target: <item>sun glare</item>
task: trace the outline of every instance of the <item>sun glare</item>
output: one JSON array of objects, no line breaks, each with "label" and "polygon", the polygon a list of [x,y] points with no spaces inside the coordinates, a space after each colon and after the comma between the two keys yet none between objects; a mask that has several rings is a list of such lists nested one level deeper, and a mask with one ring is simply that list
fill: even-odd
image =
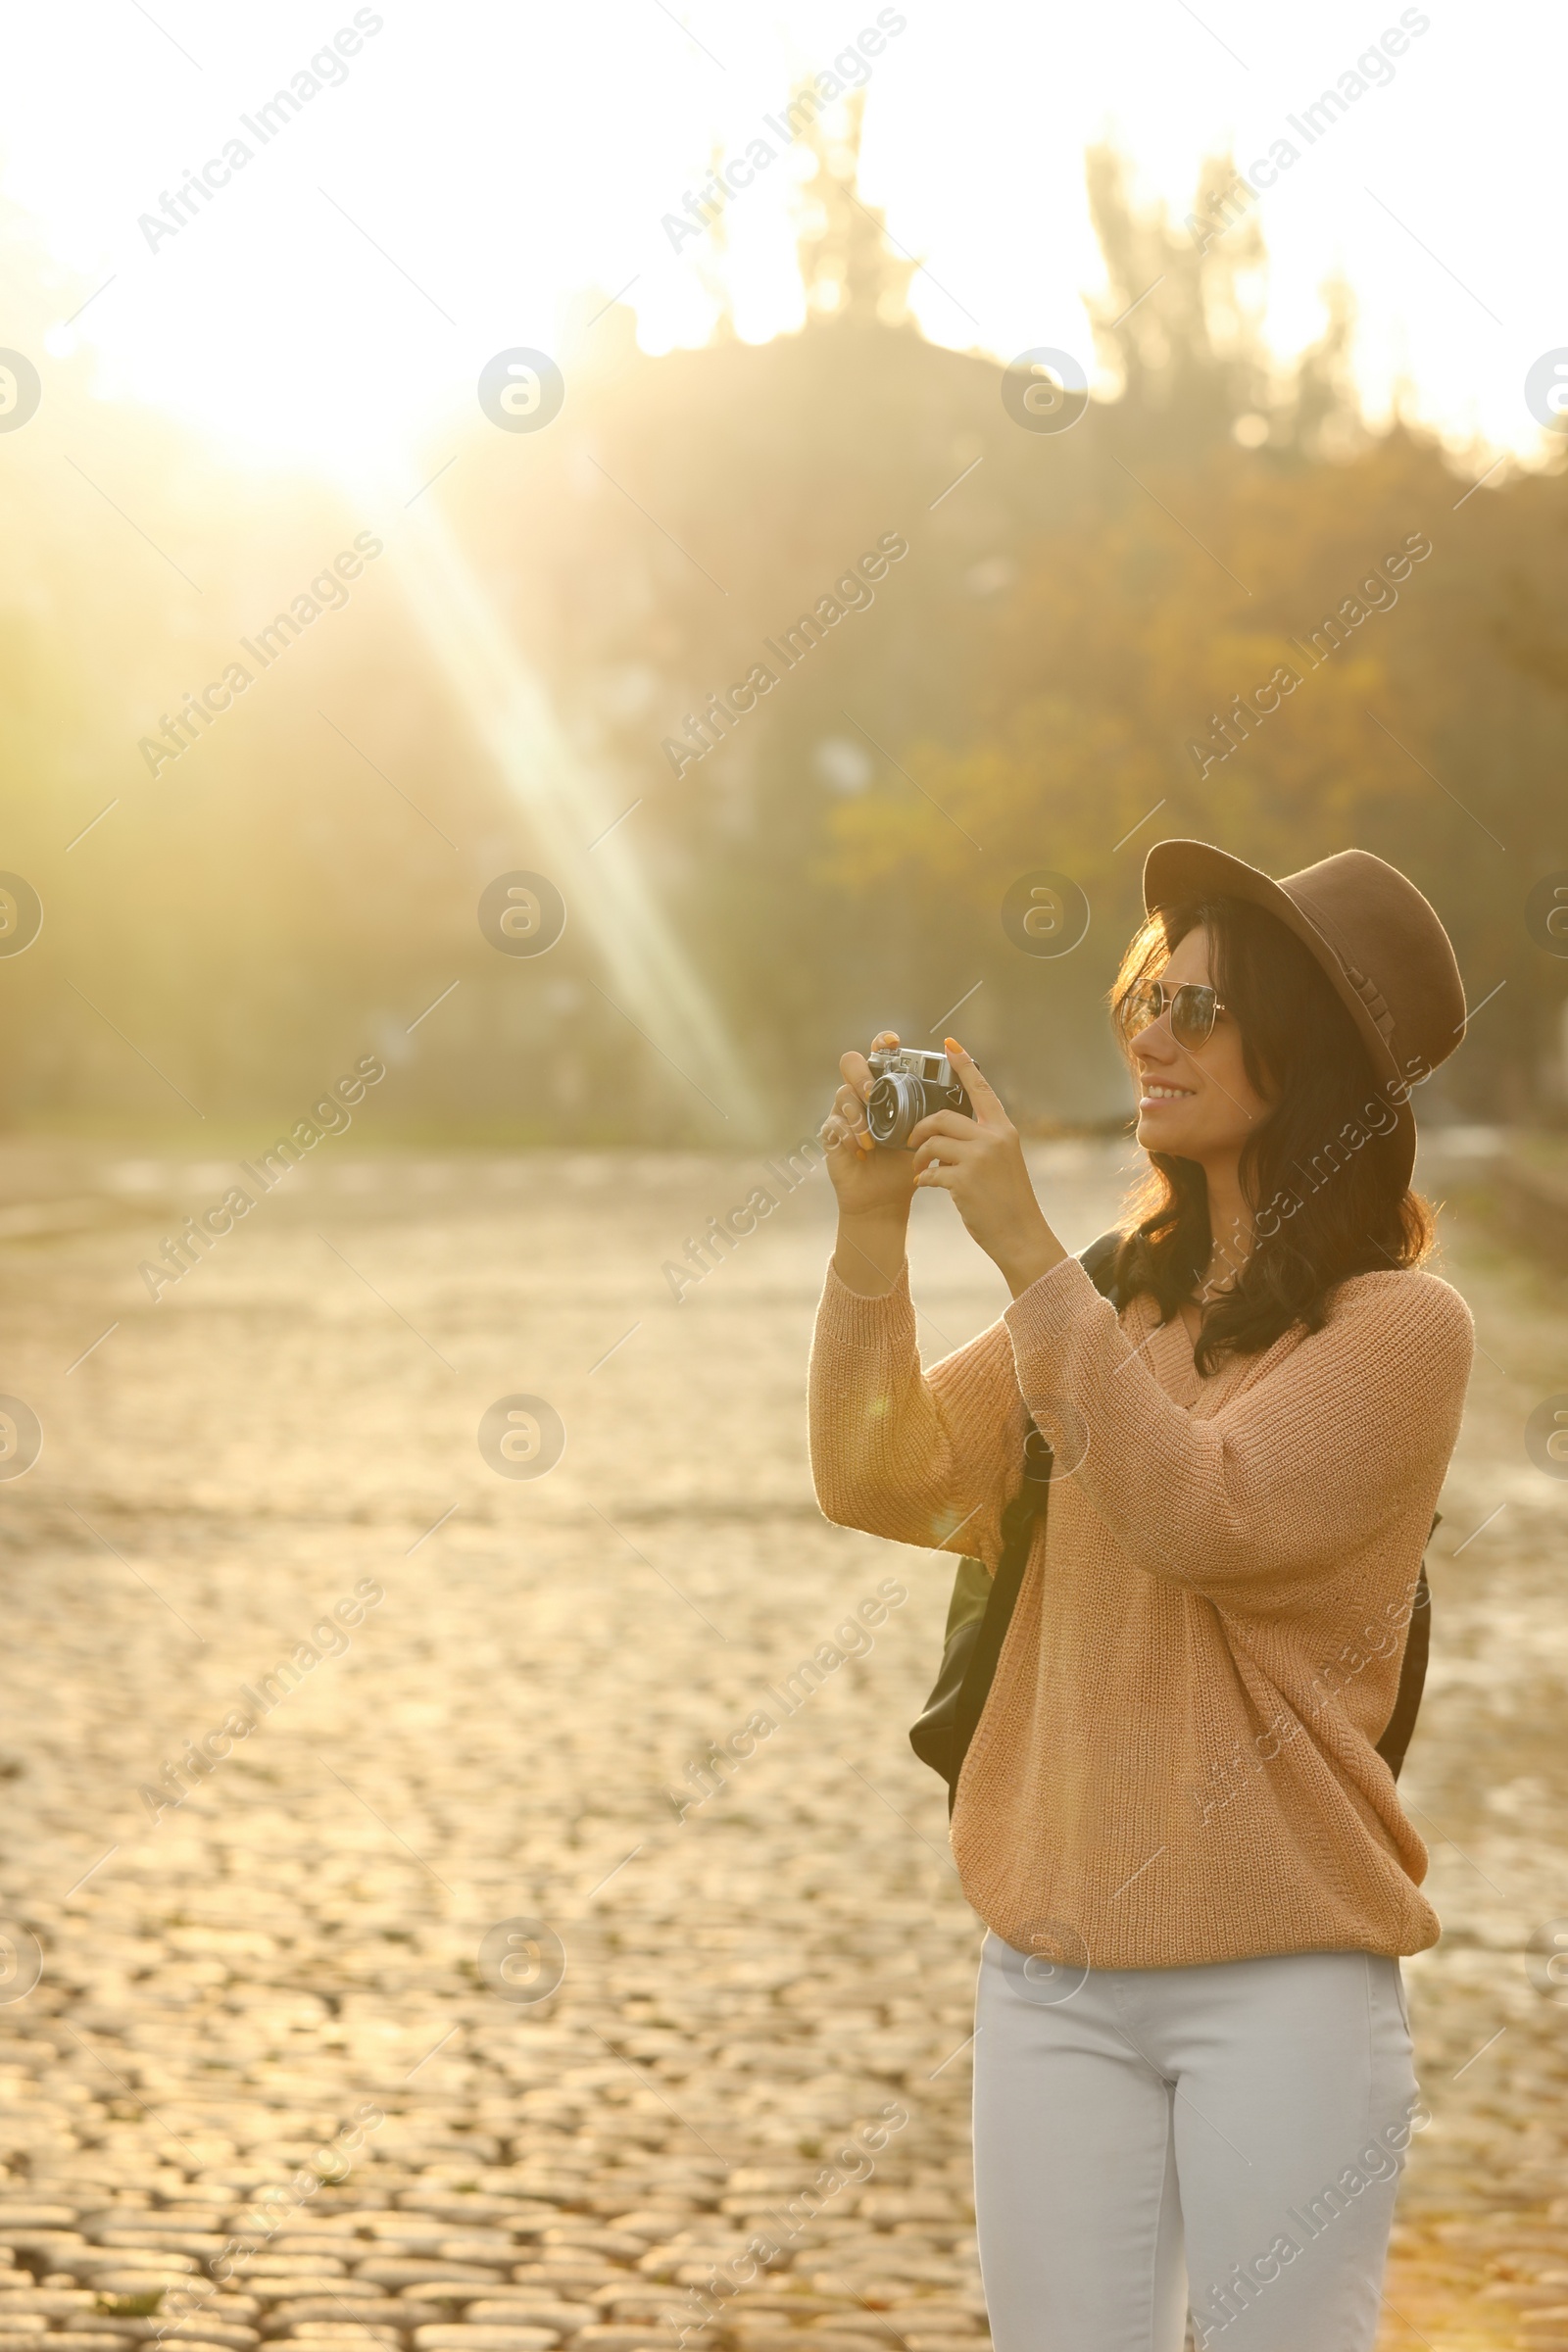
[{"label": "sun glare", "polygon": [[[1030,22],[1006,10],[795,7],[785,15],[671,11],[630,0],[588,19],[522,17],[488,0],[452,19],[415,8],[339,5],[306,29],[172,6],[152,16],[95,1],[16,26],[4,136],[8,193],[30,213],[59,305],[38,328],[52,357],[87,350],[105,395],[148,401],[251,466],[409,468],[472,403],[479,373],[496,351],[522,343],[555,352],[587,295],[627,301],[648,351],[706,340],[720,300],[750,340],[795,324],[801,156],[788,110],[799,88],[865,92],[862,187],[914,266],[910,304],[928,337],[1004,357],[1047,343],[1095,357],[1084,298],[1102,282],[1084,195],[1083,150],[1108,130],[1179,222],[1188,212],[1200,156],[1232,149],[1270,253],[1269,332],[1284,353],[1320,331],[1319,281],[1342,267],[1362,300],[1362,387],[1375,413],[1395,392],[1452,434],[1533,448],[1537,434],[1519,390],[1530,364],[1560,332],[1516,247],[1482,233],[1422,126],[1465,78],[1464,42],[1448,20],[1394,10],[1388,39],[1263,22],[1213,25],[1147,0],[1124,40],[1106,21]],[[1553,80],[1546,57],[1511,96],[1519,134],[1506,159],[1511,197],[1526,212],[1554,142],[1545,115]],[[25,92],[65,86],[78,132],[67,153]],[[954,77],[978,45],[994,70],[956,108]],[[1563,43],[1561,24],[1527,10],[1543,49]],[[1331,113],[1320,92],[1356,91]]]}]

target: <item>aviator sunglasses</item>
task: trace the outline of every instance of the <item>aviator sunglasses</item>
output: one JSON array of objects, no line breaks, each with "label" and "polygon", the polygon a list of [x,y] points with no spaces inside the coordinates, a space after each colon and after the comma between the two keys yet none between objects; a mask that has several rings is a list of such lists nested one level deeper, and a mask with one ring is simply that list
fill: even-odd
[{"label": "aviator sunglasses", "polygon": [[1212,1034],[1217,1013],[1225,1009],[1211,985],[1189,983],[1170,991],[1158,980],[1139,984],[1129,991],[1117,1006],[1117,1018],[1124,1038],[1130,1041],[1153,1024],[1168,1008],[1172,1038],[1180,1046],[1191,1049],[1203,1045]]}]

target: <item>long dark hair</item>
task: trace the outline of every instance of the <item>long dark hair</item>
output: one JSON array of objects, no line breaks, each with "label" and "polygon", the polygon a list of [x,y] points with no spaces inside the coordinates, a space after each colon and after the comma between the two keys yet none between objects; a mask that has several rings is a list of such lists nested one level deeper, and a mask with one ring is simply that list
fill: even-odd
[{"label": "long dark hair", "polygon": [[[1432,1247],[1432,1211],[1407,1186],[1389,1089],[1381,1085],[1350,1016],[1309,951],[1266,909],[1239,899],[1219,898],[1154,911],[1129,947],[1110,996],[1113,1012],[1138,981],[1158,976],[1176,946],[1196,926],[1205,931],[1217,996],[1239,1023],[1245,1066],[1254,1088],[1274,1101],[1246,1143],[1239,1167],[1243,1191],[1256,1221],[1256,1238],[1240,1275],[1205,1309],[1194,1360],[1205,1375],[1224,1354],[1258,1354],[1293,1327],[1322,1328],[1336,1285],[1356,1273],[1416,1265]],[[1151,1152],[1150,1167],[1131,1204],[1137,1223],[1123,1235],[1115,1274],[1122,1298],[1150,1292],[1167,1322],[1190,1297],[1213,1250],[1205,1174],[1197,1161]]]}]

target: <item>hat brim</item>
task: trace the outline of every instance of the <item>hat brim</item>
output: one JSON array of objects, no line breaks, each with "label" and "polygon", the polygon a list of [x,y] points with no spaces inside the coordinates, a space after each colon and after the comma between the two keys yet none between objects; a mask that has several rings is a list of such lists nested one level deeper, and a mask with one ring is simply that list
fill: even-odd
[{"label": "hat brim", "polygon": [[1391,1078],[1399,1088],[1397,1097],[1386,1096],[1396,1109],[1396,1126],[1388,1143],[1392,1152],[1396,1135],[1404,1152],[1406,1185],[1415,1164],[1416,1129],[1404,1076],[1362,998],[1351,983],[1332,943],[1278,881],[1212,845],[1186,838],[1155,843],[1145,859],[1143,884],[1146,912],[1219,897],[1239,898],[1268,910],[1306,947],[1346,1006],[1366,1049],[1374,1078],[1381,1088]]}]

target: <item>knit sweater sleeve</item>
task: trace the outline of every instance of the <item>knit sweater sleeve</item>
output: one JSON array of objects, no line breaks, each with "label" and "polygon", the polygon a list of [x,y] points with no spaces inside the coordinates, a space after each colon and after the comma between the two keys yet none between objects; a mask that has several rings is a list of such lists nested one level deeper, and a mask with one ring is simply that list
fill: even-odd
[{"label": "knit sweater sleeve", "polygon": [[888,1296],[864,1298],[843,1285],[830,1263],[815,1324],[808,1384],[811,1470],[819,1505],[830,1520],[906,1543],[972,1555],[994,1569],[1002,1549],[1001,1513],[1021,1479],[1027,1416],[1019,1394],[1009,1335],[1001,1321],[922,1374],[906,1267]]},{"label": "knit sweater sleeve", "polygon": [[1256,1371],[1211,1417],[1187,1411],[1164,1392],[1080,1266],[1069,1257],[1030,1287],[1005,1311],[1022,1396],[1063,1465],[1073,1460],[1087,1498],[1135,1562],[1149,1574],[1179,1581],[1222,1603],[1288,1614],[1306,1603],[1322,1577],[1379,1529],[1435,1503],[1458,1428],[1474,1341],[1469,1309],[1446,1283],[1412,1270],[1358,1276],[1342,1286],[1323,1330],[1279,1342],[1258,1360]]}]

